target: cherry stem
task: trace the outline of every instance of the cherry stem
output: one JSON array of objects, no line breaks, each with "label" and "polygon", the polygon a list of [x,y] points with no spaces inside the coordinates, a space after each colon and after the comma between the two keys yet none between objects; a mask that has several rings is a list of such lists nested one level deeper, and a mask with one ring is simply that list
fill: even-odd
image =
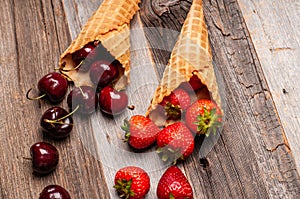
[{"label": "cherry stem", "polygon": [[83,64],[84,60],[82,60],[75,68],[71,69],[63,69],[62,67],[58,68],[55,69],[57,70],[65,72],[68,72],[76,70]]},{"label": "cherry stem", "polygon": [[25,160],[31,161],[32,159],[33,158],[25,157],[21,157]]},{"label": "cherry stem", "polygon": [[65,123],[61,121],[56,121],[45,119],[44,121],[51,124],[58,124],[62,125],[65,124],[72,125],[74,124]]},{"label": "cherry stem", "polygon": [[65,119],[70,116],[74,114],[79,108],[81,106],[78,105],[73,111],[66,115],[60,118],[55,120],[51,120],[45,119],[44,121],[48,123],[52,123],[63,124],[65,123],[61,123],[61,120]]},{"label": "cherry stem", "polygon": [[[67,75],[65,73],[61,73],[61,75],[65,77],[68,81],[73,81],[72,78],[71,78]],[[53,69],[56,70],[57,72],[57,70],[61,72],[63,71],[64,72],[68,72],[68,71],[61,68],[57,68]],[[70,69],[69,71],[71,71]]]},{"label": "cherry stem", "polygon": [[80,91],[83,97],[86,97],[86,95],[83,91],[81,87],[79,86],[78,88]]},{"label": "cherry stem", "polygon": [[71,78],[67,75],[63,73],[61,75],[65,77],[68,81],[73,81],[72,78]]},{"label": "cherry stem", "polygon": [[26,96],[26,98],[29,100],[37,100],[42,98],[46,96],[46,94],[44,94],[40,96],[33,98],[29,97],[29,93],[31,92],[32,88],[31,88],[27,91]]},{"label": "cherry stem", "polygon": [[78,88],[80,91],[82,95],[82,96],[86,96],[85,95],[81,87],[79,86]]}]

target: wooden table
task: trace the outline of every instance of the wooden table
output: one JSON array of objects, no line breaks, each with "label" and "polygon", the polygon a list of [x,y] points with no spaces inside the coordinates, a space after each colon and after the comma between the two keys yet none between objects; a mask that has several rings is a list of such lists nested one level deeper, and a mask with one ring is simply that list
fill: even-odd
[{"label": "wooden table", "polygon": [[[128,149],[120,140],[123,134],[119,127],[126,116],[145,112],[154,88],[161,76],[179,31],[189,10],[192,1],[166,0],[153,1],[143,0],[140,11],[132,21],[132,29],[140,28],[132,39],[132,82],[128,88],[131,100],[137,107],[133,112],[128,111],[118,118],[111,121],[98,112],[89,118],[74,118],[76,123],[70,138],[59,142],[43,137],[39,124],[40,117],[51,105],[44,101],[30,101],[25,98],[26,91],[31,87],[35,88],[38,81],[42,76],[54,70],[58,65],[59,56],[76,36],[86,21],[99,6],[102,1],[72,0],[26,0],[2,0],[0,10],[0,65],[1,97],[2,107],[0,111],[1,141],[0,198],[8,199],[21,198],[37,198],[41,190],[48,184],[59,184],[68,189],[73,198],[87,199],[102,198],[117,198],[112,187],[113,176],[117,168],[135,160],[132,164],[146,166],[149,171],[153,185],[147,198],[155,198],[156,184],[164,169],[155,158],[148,158],[154,153],[135,154],[121,148]],[[221,86],[226,96],[226,116],[220,139],[206,156],[207,164],[199,161],[199,153],[195,152],[187,161],[179,165],[193,186],[195,198],[300,198],[300,181],[299,177],[300,165],[300,105],[299,87],[300,69],[300,28],[299,1],[295,0],[270,1],[266,0],[204,0],[204,8],[215,64],[223,82]],[[61,157],[59,165],[55,172],[43,178],[32,175],[31,164],[23,157],[30,157],[29,149],[32,144],[43,140],[53,143],[59,149]],[[146,65],[156,63],[156,76],[149,75]],[[58,105],[67,108],[66,100]],[[148,76],[155,77],[153,82],[148,82]],[[157,28],[165,28],[173,31],[163,31]],[[106,148],[106,143],[116,147]],[[95,131],[99,125],[102,132]],[[130,154],[129,159],[121,155]]]}]

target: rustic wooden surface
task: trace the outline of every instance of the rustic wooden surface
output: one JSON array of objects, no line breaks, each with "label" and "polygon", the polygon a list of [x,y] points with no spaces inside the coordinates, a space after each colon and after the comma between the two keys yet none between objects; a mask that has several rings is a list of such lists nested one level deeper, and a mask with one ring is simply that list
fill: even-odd
[{"label": "rustic wooden surface", "polygon": [[299,39],[300,29],[300,1],[256,1],[240,0],[239,3],[249,32],[260,62],[273,99],[276,105],[278,114],[280,118],[282,126],[296,161],[297,169],[300,170],[300,133],[299,135],[300,119],[298,113],[300,109],[299,105],[300,101],[299,93],[300,87],[299,81],[300,71],[299,63],[300,59],[300,43]]},{"label": "rustic wooden surface", "polygon": [[[75,118],[76,124],[70,138],[59,142],[44,138],[39,127],[39,121],[42,113],[52,105],[44,101],[34,102],[26,100],[25,95],[29,88],[35,87],[40,77],[57,67],[59,56],[76,36],[86,21],[98,7],[102,1],[70,0],[47,0],[41,1],[3,0],[0,9],[0,65],[1,97],[2,107],[0,111],[1,141],[0,198],[8,199],[21,198],[37,198],[40,191],[48,184],[59,184],[68,189],[73,198],[117,198],[112,187],[114,173],[118,168],[132,163],[144,167],[150,174],[152,187],[147,199],[155,198],[156,184],[165,167],[154,155],[152,149],[142,154],[132,153],[121,140],[122,132],[119,127],[125,117],[145,111],[155,87],[159,80],[192,1],[143,0],[140,11],[132,21],[132,81],[127,91],[130,95],[130,103],[136,105],[136,109],[125,113],[121,116],[113,120],[106,118],[99,112],[88,118]],[[299,16],[295,8],[300,5],[297,1],[283,0],[275,3],[265,0],[254,1],[238,0],[204,0],[204,10],[216,68],[220,73],[221,87],[226,95],[226,114],[224,127],[219,140],[206,157],[208,165],[199,160],[201,149],[197,149],[191,158],[179,166],[185,173],[193,186],[195,198],[300,198],[299,163],[299,116],[295,113],[299,112],[299,84],[297,84],[299,75]],[[54,144],[59,150],[62,157],[56,172],[42,178],[32,175],[30,164],[24,157],[30,157],[29,149],[32,144],[43,139]],[[65,100],[59,106],[67,107]],[[287,90],[286,94],[282,93],[283,87]]]}]

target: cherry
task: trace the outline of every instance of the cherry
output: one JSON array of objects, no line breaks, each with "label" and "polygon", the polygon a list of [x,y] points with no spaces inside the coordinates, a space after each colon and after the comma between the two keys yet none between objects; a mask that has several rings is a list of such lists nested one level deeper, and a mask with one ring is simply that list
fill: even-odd
[{"label": "cherry", "polygon": [[[102,44],[97,41],[96,41],[86,44],[84,47],[77,51],[72,54],[72,58],[76,66],[73,70],[79,69],[79,67],[81,71],[86,72],[90,69],[92,63],[97,60],[103,60],[101,59],[110,60],[114,60],[113,56],[104,48]],[[61,68],[59,69],[64,71],[64,69]],[[68,71],[70,70],[65,70]]]},{"label": "cherry", "polygon": [[109,84],[118,77],[119,73],[118,65],[121,64],[116,61],[111,63],[109,61],[103,60],[98,60],[91,65],[90,72],[90,77],[92,82],[99,87],[104,87]]},{"label": "cherry", "polygon": [[39,142],[34,144],[33,144],[30,149],[30,153],[32,158],[32,167],[35,174],[44,175],[48,174],[53,171],[57,167],[59,159],[59,154],[57,148],[52,145],[48,143],[44,142]]},{"label": "cherry", "polygon": [[41,93],[44,93],[40,96],[35,98],[30,98],[29,96],[29,92],[33,89],[28,90],[27,94],[26,95],[27,99],[33,100],[42,98],[46,96],[48,97],[49,101],[55,103],[59,102],[63,99],[66,94],[68,86],[68,82],[66,78],[61,74],[56,72],[52,72],[44,76],[39,80],[38,84],[38,88]]},{"label": "cherry", "polygon": [[90,69],[91,65],[95,60],[99,60],[103,59],[108,60],[114,60],[113,58],[107,50],[101,44],[96,41],[95,42],[91,42],[87,44],[81,49],[72,54],[72,58],[76,65],[75,69],[81,68],[80,69],[81,71],[86,72]]},{"label": "cherry", "polygon": [[204,86],[199,78],[194,74],[190,79],[189,82],[184,82],[180,84],[180,88],[181,88],[189,92],[193,91],[197,91],[198,90]]},{"label": "cherry", "polygon": [[58,185],[49,185],[45,187],[40,194],[39,199],[71,199],[71,198],[67,190],[62,187]]},{"label": "cherry", "polygon": [[89,56],[93,56],[93,53],[95,57],[96,55],[96,51],[94,51],[96,47],[97,46],[93,43],[95,42],[91,42],[87,44],[84,47],[77,51],[72,54],[72,58],[76,65],[76,66],[80,64],[81,64],[82,61],[89,55]]},{"label": "cherry", "polygon": [[61,139],[65,138],[69,135],[72,130],[73,126],[73,120],[69,113],[64,109],[60,107],[51,107],[42,115],[41,119],[40,124],[44,131],[45,135],[47,135],[56,139]]},{"label": "cherry", "polygon": [[112,115],[117,115],[122,113],[128,105],[128,98],[127,94],[123,91],[117,91],[113,88],[111,86],[107,86],[101,90],[99,96],[99,104],[102,111],[107,114]]},{"label": "cherry", "polygon": [[94,112],[95,112],[96,109],[98,104],[98,98],[95,89],[89,86],[82,86],[80,87],[75,87],[69,94],[67,98],[67,102],[69,107],[74,110],[77,106],[78,108],[78,112],[84,114],[90,114]]}]

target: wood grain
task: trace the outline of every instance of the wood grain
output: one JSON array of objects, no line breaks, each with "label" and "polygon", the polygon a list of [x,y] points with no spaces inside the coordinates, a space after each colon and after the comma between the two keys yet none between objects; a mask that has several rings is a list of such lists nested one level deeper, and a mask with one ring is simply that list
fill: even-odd
[{"label": "wood grain", "polygon": [[298,170],[300,169],[300,136],[299,132],[300,126],[299,107],[300,99],[299,93],[300,87],[299,81],[300,73],[300,69],[299,65],[300,59],[300,5],[299,1],[250,1],[238,0],[241,9],[255,48],[264,74],[279,115],[284,133],[288,141],[280,143],[282,145],[287,144],[293,152]]},{"label": "wood grain", "polygon": [[[61,2],[41,1],[5,1],[4,5],[1,9],[1,17],[7,20],[1,22],[1,92],[4,92],[1,98],[5,120],[1,133],[1,139],[2,143],[1,148],[2,153],[1,160],[1,191],[3,198],[7,199],[18,198],[37,198],[42,189],[49,184],[59,184],[67,188],[70,192],[73,198],[103,198],[108,197],[106,184],[102,180],[102,171],[100,163],[86,152],[80,140],[75,133],[69,138],[62,142],[55,142],[43,137],[39,125],[39,121],[42,113],[52,105],[44,101],[36,102],[25,100],[25,95],[28,89],[32,87],[36,90],[36,85],[41,76],[53,71],[58,62],[58,58],[64,48],[71,42],[69,32],[66,28],[67,24]],[[56,171],[50,175],[42,178],[37,177],[31,174],[31,163],[22,157],[30,157],[29,148],[33,143],[44,140],[54,144],[60,152],[61,161]],[[66,102],[58,104],[66,108]],[[96,184],[100,186],[93,186]]]},{"label": "wood grain", "polygon": [[[190,6],[192,1],[164,0],[155,1],[144,0],[141,5],[141,10],[133,19],[131,32],[132,50],[131,54],[132,80],[126,91],[130,96],[130,104],[137,106],[134,111],[127,110],[124,114],[113,119],[106,118],[99,111],[90,117],[75,116],[75,127],[70,137],[63,141],[53,141],[43,136],[39,127],[39,121],[43,111],[52,106],[46,101],[29,101],[24,97],[29,88],[34,87],[32,95],[37,94],[36,85],[41,76],[53,71],[58,64],[59,56],[76,36],[86,21],[103,1],[70,0],[46,0],[42,1],[4,0],[0,9],[0,86],[2,108],[0,110],[1,143],[0,170],[0,198],[8,199],[19,198],[37,198],[41,190],[48,184],[59,184],[68,189],[73,198],[118,198],[111,185],[116,169],[134,162],[150,172],[152,186],[147,199],[155,198],[156,185],[165,167],[154,154],[152,149],[143,153],[134,153],[121,140],[123,133],[120,128],[123,119],[134,114],[143,114],[159,80]],[[286,50],[267,53],[259,47],[260,37],[251,30],[252,23],[243,6],[248,5],[242,0],[204,0],[204,9],[216,68],[222,89],[226,96],[225,101],[227,106],[225,122],[220,138],[205,159],[199,161],[201,147],[199,144],[193,156],[180,166],[193,186],[195,198],[300,198],[300,185],[299,174],[293,157],[297,141],[291,142],[298,135],[288,134],[289,129],[283,121],[295,116],[293,111],[291,115],[282,114],[285,110],[281,103],[295,103],[286,99],[287,95],[282,96],[277,101],[274,91],[278,86],[270,76],[274,73],[267,66],[263,57],[264,53],[274,59],[269,66],[277,68],[276,62],[282,63],[283,55],[289,56],[294,55],[294,50]],[[62,157],[56,172],[42,178],[32,175],[30,162],[23,158],[30,156],[29,149],[32,144],[43,140],[53,143],[59,150]],[[251,1],[248,6],[254,6],[260,22],[269,23],[263,4],[256,4]],[[291,99],[297,96],[290,90],[297,88],[294,84],[284,84]],[[288,20],[293,21],[294,11],[286,11],[291,4],[287,4],[285,8]],[[297,60],[290,59],[288,63],[292,67]],[[300,35],[295,27],[291,33]],[[295,42],[289,41],[291,45],[299,45],[299,41]],[[66,100],[58,106],[67,107]],[[292,118],[293,124],[297,124],[297,118]],[[285,132],[289,143],[286,143]],[[283,0],[279,3],[291,2]],[[264,30],[268,30],[266,26],[262,26]],[[262,39],[271,33],[263,35]]]}]

